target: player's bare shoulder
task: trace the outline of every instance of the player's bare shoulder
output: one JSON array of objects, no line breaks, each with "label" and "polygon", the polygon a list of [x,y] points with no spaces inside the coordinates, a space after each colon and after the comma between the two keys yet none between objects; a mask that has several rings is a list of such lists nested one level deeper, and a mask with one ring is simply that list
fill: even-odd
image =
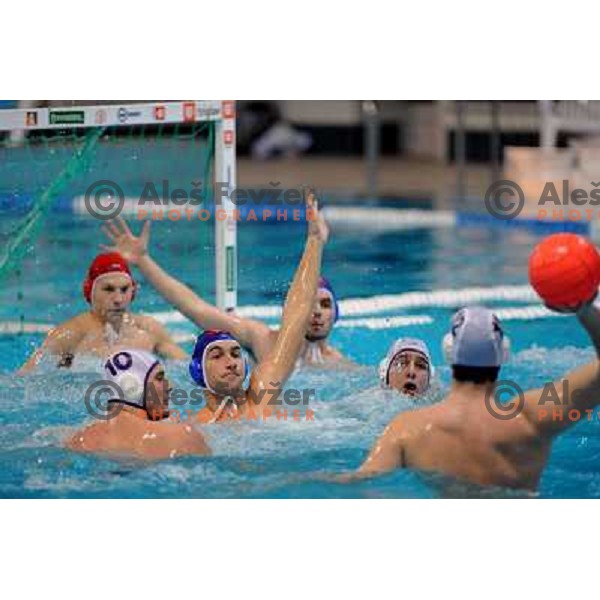
[{"label": "player's bare shoulder", "polygon": [[440,419],[439,410],[437,406],[431,406],[403,412],[393,419],[389,426],[392,430],[395,437],[399,440],[406,442],[416,439],[433,431],[438,424]]},{"label": "player's bare shoulder", "polygon": [[64,352],[71,352],[76,350],[83,338],[96,328],[97,324],[90,312],[84,312],[54,327],[48,334],[46,344],[57,354]]},{"label": "player's bare shoulder", "polygon": [[104,446],[104,440],[106,436],[106,428],[104,423],[95,423],[86,427],[65,441],[65,446],[71,450],[78,452],[93,452],[98,450]]}]

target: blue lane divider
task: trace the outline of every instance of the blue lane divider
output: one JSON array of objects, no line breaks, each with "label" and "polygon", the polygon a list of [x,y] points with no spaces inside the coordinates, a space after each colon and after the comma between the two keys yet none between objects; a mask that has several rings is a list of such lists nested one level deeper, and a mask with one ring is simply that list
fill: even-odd
[{"label": "blue lane divider", "polygon": [[[7,191],[0,191],[0,212],[13,216],[20,216],[25,214],[34,207],[35,200],[35,195],[28,193],[22,193]],[[73,198],[69,195],[56,197],[52,204],[51,212],[69,213],[73,213]]]},{"label": "blue lane divider", "polygon": [[570,232],[585,235],[589,235],[591,228],[589,221],[547,221],[536,219],[517,218],[508,220],[502,220],[486,214],[457,211],[456,216],[456,222],[457,226],[485,226],[515,229],[526,229],[544,233]]}]

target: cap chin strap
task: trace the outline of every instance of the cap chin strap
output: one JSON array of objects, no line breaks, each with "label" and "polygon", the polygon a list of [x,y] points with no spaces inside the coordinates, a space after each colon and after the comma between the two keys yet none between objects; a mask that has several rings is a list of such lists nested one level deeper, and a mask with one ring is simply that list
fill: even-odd
[{"label": "cap chin strap", "polygon": [[309,343],[309,351],[310,357],[309,362],[312,364],[323,364],[324,362],[323,354],[320,347],[315,343]]},{"label": "cap chin strap", "polygon": [[145,413],[147,420],[154,421],[158,421],[166,419],[169,417],[169,411],[167,411],[167,414],[158,418],[154,418],[156,413],[152,414],[152,419],[148,412],[147,408],[138,404],[126,400],[116,399],[111,399],[107,401],[107,404],[119,404],[126,407],[135,409],[137,411],[142,411]]},{"label": "cap chin strap", "polygon": [[235,408],[235,415],[239,412],[236,404],[231,396],[226,396],[221,402],[214,414],[212,418],[208,422],[208,424],[212,424],[216,422],[219,418],[225,409],[228,403],[231,402]]},{"label": "cap chin strap", "polygon": [[[444,336],[442,344],[443,351],[445,360],[447,364],[452,365],[453,363],[453,358],[454,338],[453,334],[449,332]],[[502,339],[502,348],[501,365],[506,363],[510,360],[511,347],[510,340],[505,334]],[[496,366],[501,366],[499,365],[493,365]]]},{"label": "cap chin strap", "polygon": [[305,335],[305,340],[310,343],[312,344],[316,344],[318,342],[326,340],[329,337],[330,333],[328,333],[321,336],[314,336],[306,334]]}]

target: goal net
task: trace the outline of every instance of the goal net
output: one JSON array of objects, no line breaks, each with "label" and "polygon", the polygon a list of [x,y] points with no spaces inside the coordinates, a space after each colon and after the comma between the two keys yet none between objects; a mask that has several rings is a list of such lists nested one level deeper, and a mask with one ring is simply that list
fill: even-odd
[{"label": "goal net", "polygon": [[[215,300],[222,309],[234,309],[236,302],[236,233],[234,220],[214,220],[213,189],[215,182],[226,182],[232,190],[235,185],[234,103],[230,101],[149,102],[7,109],[0,111],[0,331],[7,333],[44,330],[48,323],[64,316],[64,311],[53,310],[70,294],[74,300],[80,289],[74,289],[70,270],[76,269],[79,278],[102,240],[101,227],[109,217],[121,214],[139,230],[141,220],[168,221],[167,225],[154,226],[153,236],[167,249],[166,261],[173,262],[168,250],[177,251],[177,244],[187,239],[186,253],[195,249],[201,256],[182,256],[182,262],[195,267],[195,273],[184,273],[186,281],[207,295],[215,294]],[[43,315],[42,304],[47,305],[48,317]],[[215,282],[207,281],[207,272]]]}]

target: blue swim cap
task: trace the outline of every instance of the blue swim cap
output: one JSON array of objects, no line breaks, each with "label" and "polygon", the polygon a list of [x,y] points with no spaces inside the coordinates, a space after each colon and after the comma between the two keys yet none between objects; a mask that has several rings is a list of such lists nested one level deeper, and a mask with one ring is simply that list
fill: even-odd
[{"label": "blue swim cap", "polygon": [[335,293],[330,283],[326,278],[321,276],[318,283],[318,290],[323,290],[327,291],[331,298],[333,305],[334,314],[333,319],[333,324],[339,319],[340,313],[339,307]]},{"label": "blue swim cap", "polygon": [[[194,382],[202,388],[215,392],[208,384],[205,373],[204,362],[207,350],[214,344],[221,341],[238,341],[232,336],[228,332],[215,330],[205,330],[197,339],[189,367],[189,372]],[[244,380],[249,376],[249,366],[247,358],[242,349],[242,357],[244,368]]]},{"label": "blue swim cap", "polygon": [[500,321],[491,310],[478,306],[461,308],[453,316],[451,322],[451,332],[446,335],[443,341],[443,348],[446,360],[451,365],[474,367],[498,367],[509,360],[510,348],[510,342],[504,334]]}]

